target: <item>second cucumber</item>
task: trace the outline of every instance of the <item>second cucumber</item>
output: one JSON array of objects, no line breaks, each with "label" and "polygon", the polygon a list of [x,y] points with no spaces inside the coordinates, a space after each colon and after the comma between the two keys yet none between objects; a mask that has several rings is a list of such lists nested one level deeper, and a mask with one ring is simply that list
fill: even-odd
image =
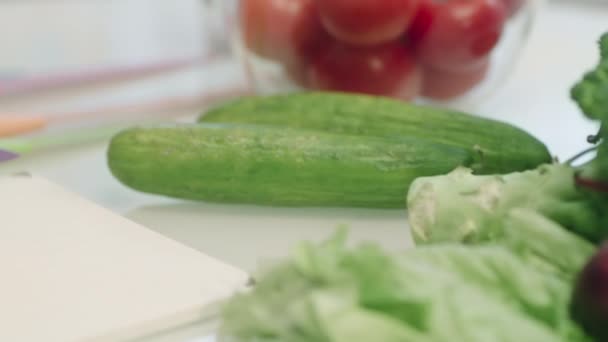
[{"label": "second cucumber", "polygon": [[109,150],[109,165],[114,175],[126,185],[140,191],[187,199],[217,202],[286,206],[319,206],[393,208],[404,208],[407,190],[416,177],[444,174],[459,166],[470,166],[473,162],[470,151],[418,139],[368,137],[341,135],[312,131],[223,124],[201,124],[135,128],[122,132],[112,140]]},{"label": "second cucumber", "polygon": [[551,157],[545,145],[528,133],[512,125],[451,110],[414,105],[386,98],[363,95],[308,92],[239,99],[211,110],[201,117],[201,122],[247,123],[319,130],[342,134],[369,136],[400,136],[415,137],[465,149],[476,159],[471,168],[478,174],[506,173],[536,168],[540,164],[551,162]]}]

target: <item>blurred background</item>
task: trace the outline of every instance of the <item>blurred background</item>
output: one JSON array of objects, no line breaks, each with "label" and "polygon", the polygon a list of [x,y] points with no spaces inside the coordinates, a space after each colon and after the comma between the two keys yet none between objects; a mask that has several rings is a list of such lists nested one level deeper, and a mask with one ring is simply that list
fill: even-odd
[{"label": "blurred background", "polygon": [[232,94],[242,83],[241,73],[231,60],[228,41],[225,37],[225,25],[219,5],[227,3],[198,0],[165,1],[161,0],[125,0],[91,1],[66,0],[42,1],[0,1],[0,137],[14,136],[18,133],[56,132],[77,127],[98,127],[129,120],[136,121],[143,117],[166,116],[179,116],[184,111],[201,108],[204,104],[217,97],[224,98],[226,90]]},{"label": "blurred background", "polygon": [[186,59],[202,55],[208,51],[206,27],[211,18],[204,17],[208,11],[201,0],[164,1],[160,0],[122,0],[94,1],[60,0],[56,1],[3,1],[0,5],[0,40],[2,44],[2,52],[0,56],[0,78],[5,82],[38,74],[77,70],[92,67],[103,67],[146,64],[172,60]]},{"label": "blurred background", "polygon": [[[118,122],[195,115],[208,105],[231,97],[256,91],[291,89],[285,81],[287,72],[255,56],[257,51],[242,53],[248,42],[233,35],[237,31],[236,0],[118,0],[96,1],[58,0],[0,1],[0,137],[26,133],[52,132],[86,126],[96,128]],[[576,78],[596,61],[595,41],[608,27],[608,0],[526,0],[518,12],[505,20],[505,30],[496,48],[492,52],[493,66],[486,78],[499,85],[491,92],[473,92],[465,103],[447,103],[452,106],[523,125],[545,140],[541,116],[530,116],[532,112],[573,111],[565,92]],[[261,33],[276,34],[276,20],[288,20],[277,16],[271,16],[263,24]],[[14,125],[14,117],[32,119],[15,130],[7,130],[9,118]],[[554,143],[566,153],[580,148],[559,140]],[[252,0],[240,3],[264,3]]]}]

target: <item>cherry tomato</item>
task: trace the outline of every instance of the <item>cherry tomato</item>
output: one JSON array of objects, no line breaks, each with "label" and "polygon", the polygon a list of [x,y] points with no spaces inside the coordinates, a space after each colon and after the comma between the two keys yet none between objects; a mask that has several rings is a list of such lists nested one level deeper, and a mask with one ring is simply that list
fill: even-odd
[{"label": "cherry tomato", "polygon": [[358,45],[373,45],[388,42],[401,36],[408,28],[415,13],[419,0],[316,0],[324,26],[334,37],[343,42]]},{"label": "cherry tomato", "polygon": [[422,95],[429,98],[440,100],[448,100],[462,95],[469,91],[481,82],[487,74],[490,64],[487,58],[481,65],[473,69],[459,72],[452,72],[433,69],[428,67],[424,69],[424,82]]},{"label": "cherry tomato", "polygon": [[525,4],[526,0],[501,0],[505,6],[506,7],[507,15],[509,18],[515,16],[523,6]]},{"label": "cherry tomato", "polygon": [[315,41],[308,46],[305,52],[301,53],[299,58],[287,64],[284,63],[284,69],[289,79],[298,85],[305,88],[308,87],[308,72],[316,56],[323,52],[327,47],[336,40],[325,31],[324,31],[316,37]]},{"label": "cherry tomato", "polygon": [[407,37],[409,42],[413,47],[417,47],[428,32],[433,24],[436,15],[437,9],[438,4],[433,0],[421,0],[419,4],[418,9],[415,15],[411,25],[407,33]]},{"label": "cherry tomato", "polygon": [[306,55],[314,45],[318,37],[324,32],[314,0],[241,0],[240,7],[240,16],[243,38],[247,48],[260,56],[276,60],[280,62],[290,64]]},{"label": "cherry tomato", "polygon": [[332,41],[314,58],[308,71],[308,83],[312,88],[324,90],[350,92],[389,96],[405,100],[410,100],[418,96],[422,85],[422,73],[420,68],[417,64],[413,55],[405,45],[400,42],[393,42],[371,47],[356,47],[338,42]]},{"label": "cherry tomato", "polygon": [[430,27],[418,34],[417,50],[422,63],[436,69],[451,71],[461,71],[478,68],[497,44],[502,33],[506,17],[506,10],[501,0],[448,0],[445,2],[432,4],[432,9],[425,15],[430,16],[424,20]]}]

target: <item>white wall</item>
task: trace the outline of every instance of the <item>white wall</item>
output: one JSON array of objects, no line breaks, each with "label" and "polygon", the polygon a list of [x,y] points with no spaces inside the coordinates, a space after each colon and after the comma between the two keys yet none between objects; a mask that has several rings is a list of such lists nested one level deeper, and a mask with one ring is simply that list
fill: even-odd
[{"label": "white wall", "polygon": [[189,56],[200,54],[205,46],[203,24],[209,24],[209,19],[203,16],[202,0],[158,0],[40,1],[21,1],[0,1],[0,74],[48,71],[85,65],[120,64]]}]

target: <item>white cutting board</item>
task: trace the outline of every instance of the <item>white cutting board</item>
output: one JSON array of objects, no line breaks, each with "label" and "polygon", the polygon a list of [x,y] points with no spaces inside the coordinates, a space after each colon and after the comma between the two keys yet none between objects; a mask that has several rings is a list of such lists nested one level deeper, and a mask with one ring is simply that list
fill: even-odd
[{"label": "white cutting board", "polygon": [[194,318],[208,305],[227,296],[247,283],[248,275],[237,269],[184,246],[80,198],[45,180],[26,176],[0,178],[0,341],[51,341],[116,340],[149,332],[150,328],[161,330]]}]

